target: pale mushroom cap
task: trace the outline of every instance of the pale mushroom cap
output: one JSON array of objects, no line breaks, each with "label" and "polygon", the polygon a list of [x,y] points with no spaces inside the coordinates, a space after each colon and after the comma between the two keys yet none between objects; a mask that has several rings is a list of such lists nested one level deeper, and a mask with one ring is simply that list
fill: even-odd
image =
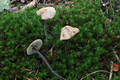
[{"label": "pale mushroom cap", "polygon": [[66,26],[62,28],[61,31],[60,40],[68,40],[78,33],[79,31],[79,29],[71,26]]},{"label": "pale mushroom cap", "polygon": [[38,40],[35,40],[31,43],[27,49],[27,55],[31,55],[35,53],[35,50],[33,49],[39,50],[41,47],[43,43],[41,39],[36,39]]},{"label": "pale mushroom cap", "polygon": [[56,11],[54,7],[45,7],[40,9],[35,13],[38,15],[40,15],[42,20],[52,19],[54,17],[56,13]]}]

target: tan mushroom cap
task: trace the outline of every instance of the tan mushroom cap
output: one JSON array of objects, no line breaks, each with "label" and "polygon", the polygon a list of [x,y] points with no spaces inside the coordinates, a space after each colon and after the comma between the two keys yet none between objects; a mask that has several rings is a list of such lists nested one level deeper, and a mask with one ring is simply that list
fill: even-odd
[{"label": "tan mushroom cap", "polygon": [[60,40],[68,40],[78,33],[79,31],[79,29],[71,26],[66,26],[62,28],[61,31]]},{"label": "tan mushroom cap", "polygon": [[27,55],[31,55],[35,53],[34,47],[36,50],[39,50],[41,47],[43,43],[41,39],[36,39],[38,40],[35,40],[31,43],[27,49]]},{"label": "tan mushroom cap", "polygon": [[40,15],[42,20],[52,19],[54,17],[56,13],[56,11],[54,7],[45,7],[40,9],[35,13],[38,15]]}]

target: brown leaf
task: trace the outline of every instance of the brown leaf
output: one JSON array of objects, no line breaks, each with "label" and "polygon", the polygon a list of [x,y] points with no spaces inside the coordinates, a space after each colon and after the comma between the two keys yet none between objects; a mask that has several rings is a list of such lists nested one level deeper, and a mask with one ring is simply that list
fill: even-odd
[{"label": "brown leaf", "polygon": [[50,55],[53,56],[53,50],[54,46],[53,45],[49,51]]},{"label": "brown leaf", "polygon": [[29,74],[32,74],[34,72],[30,71]]},{"label": "brown leaf", "polygon": [[114,63],[113,66],[113,71],[117,72],[118,70],[119,72],[119,64]]}]

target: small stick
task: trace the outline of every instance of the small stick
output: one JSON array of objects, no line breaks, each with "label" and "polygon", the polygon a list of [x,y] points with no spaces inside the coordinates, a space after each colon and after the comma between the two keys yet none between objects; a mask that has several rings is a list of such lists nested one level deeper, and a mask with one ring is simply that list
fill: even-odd
[{"label": "small stick", "polygon": [[116,53],[116,51],[114,54],[119,63],[120,63],[120,59]]},{"label": "small stick", "polygon": [[111,61],[111,67],[110,71],[109,80],[112,80],[113,68],[113,61]]},{"label": "small stick", "polygon": [[17,12],[18,10],[18,8],[16,7],[12,8],[5,8],[4,10],[8,11],[9,12]]},{"label": "small stick", "polygon": [[81,78],[80,80],[82,80],[86,78],[87,77],[99,72],[105,72],[110,73],[108,71],[104,70],[99,70],[95,71],[86,75],[86,76]]},{"label": "small stick", "polygon": [[114,9],[113,9],[111,0],[110,1],[110,6],[112,10],[113,14],[113,20],[115,20],[115,16]]},{"label": "small stick", "polygon": [[113,50],[113,52],[115,56],[119,63],[120,63],[120,59],[117,54],[117,51],[114,49],[118,46],[115,46]]}]

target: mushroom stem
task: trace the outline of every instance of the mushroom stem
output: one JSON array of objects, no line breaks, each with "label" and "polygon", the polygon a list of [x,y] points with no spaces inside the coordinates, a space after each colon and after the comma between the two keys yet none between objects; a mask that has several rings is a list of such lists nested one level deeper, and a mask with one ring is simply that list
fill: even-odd
[{"label": "mushroom stem", "polygon": [[64,43],[66,43],[65,48],[66,60],[66,64],[68,70],[69,68],[69,63],[68,65],[69,57],[69,41],[67,39],[66,42]]},{"label": "mushroom stem", "polygon": [[2,11],[0,11],[0,16],[2,13]]},{"label": "mushroom stem", "polygon": [[61,76],[55,72],[49,64],[45,57],[37,50],[36,51],[36,52],[42,59],[50,70],[58,79],[63,80],[67,80],[65,79]]},{"label": "mushroom stem", "polygon": [[45,5],[46,4],[46,0],[44,0],[43,4]]},{"label": "mushroom stem", "polygon": [[47,33],[47,22],[48,21],[44,20],[44,33],[47,41],[48,38]]}]

